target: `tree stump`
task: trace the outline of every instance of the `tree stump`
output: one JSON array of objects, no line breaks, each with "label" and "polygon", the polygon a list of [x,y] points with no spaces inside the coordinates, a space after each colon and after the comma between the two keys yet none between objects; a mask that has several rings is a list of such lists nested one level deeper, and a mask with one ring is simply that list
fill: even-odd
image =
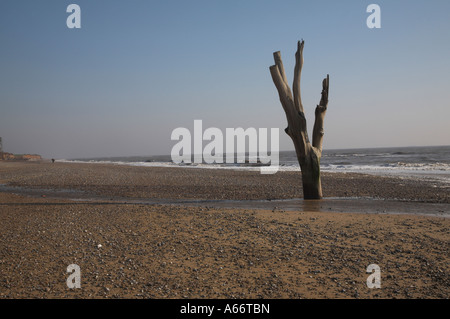
[{"label": "tree stump", "polygon": [[329,79],[329,75],[322,81],[322,88],[321,99],[315,110],[315,121],[313,131],[312,145],[308,137],[306,120],[301,99],[300,84],[301,73],[304,60],[303,55],[304,41],[298,41],[297,51],[295,55],[296,61],[294,72],[293,88],[292,93],[288,84],[283,65],[280,52],[274,52],[275,65],[270,66],[270,72],[274,83],[277,89],[281,103],[286,115],[288,125],[285,131],[292,139],[302,174],[302,180],[304,199],[319,199],[323,198],[320,175],[320,160],[322,153],[322,145],[324,132],[323,125],[328,103]]}]

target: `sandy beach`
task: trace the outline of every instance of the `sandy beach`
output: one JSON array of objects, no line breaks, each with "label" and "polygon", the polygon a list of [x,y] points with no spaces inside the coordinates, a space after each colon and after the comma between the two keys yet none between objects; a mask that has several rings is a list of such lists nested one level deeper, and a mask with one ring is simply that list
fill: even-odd
[{"label": "sandy beach", "polygon": [[[326,198],[343,199],[357,209],[350,212],[336,212],[332,203],[327,211],[309,206],[288,210],[272,205],[239,208],[221,207],[217,201],[231,200],[240,201],[271,201],[299,198],[302,193],[300,172],[280,172],[274,175],[262,175],[257,172],[203,169],[137,167],[120,165],[31,162],[0,162],[0,184],[4,185],[0,192],[0,298],[446,298],[450,297],[449,254],[450,201],[448,188],[413,180],[355,174],[323,174],[323,191]],[[81,267],[81,289],[69,289],[65,283],[68,276],[66,269],[72,263]],[[366,267],[375,263],[381,268],[381,289],[368,289]],[[387,201],[401,214],[375,213],[377,204]],[[426,216],[428,208],[440,212],[442,216]],[[184,205],[180,200],[199,200],[195,205]],[[409,211],[407,203],[418,206],[414,212]],[[370,206],[360,198],[375,199]],[[414,214],[423,209],[425,214]]]}]

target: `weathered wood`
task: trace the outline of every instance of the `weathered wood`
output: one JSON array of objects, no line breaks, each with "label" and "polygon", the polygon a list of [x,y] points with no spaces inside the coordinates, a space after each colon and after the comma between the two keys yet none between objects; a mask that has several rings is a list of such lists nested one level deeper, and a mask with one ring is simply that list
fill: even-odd
[{"label": "weathered wood", "polygon": [[280,101],[285,112],[288,124],[288,127],[284,130],[291,138],[293,142],[302,173],[302,182],[304,195],[304,199],[322,199],[322,193],[320,174],[320,160],[322,152],[322,147],[324,131],[323,127],[324,119],[328,104],[329,80],[329,75],[323,80],[322,87],[321,99],[315,110],[315,121],[313,131],[313,144],[309,142],[307,131],[306,119],[301,99],[300,81],[302,68],[304,62],[303,55],[304,41],[298,41],[297,50],[295,55],[296,61],[294,72],[293,91],[289,88],[282,61],[280,51],[274,52],[274,58],[275,64],[270,67],[271,76],[279,95]]},{"label": "weathered wood", "polygon": [[304,41],[302,40],[303,41],[298,41],[298,43],[297,50],[295,55],[296,61],[294,72],[293,90],[294,100],[295,105],[298,111],[304,113],[303,106],[301,100],[301,95],[300,84],[301,74],[303,63],[303,53]]},{"label": "weathered wood", "polygon": [[323,122],[324,124],[324,119],[328,104],[328,93],[329,81],[329,77],[327,74],[327,78],[324,79],[323,82],[322,96],[319,105],[317,105],[315,112],[315,121],[313,131],[313,146],[322,152],[322,146],[324,133]]}]

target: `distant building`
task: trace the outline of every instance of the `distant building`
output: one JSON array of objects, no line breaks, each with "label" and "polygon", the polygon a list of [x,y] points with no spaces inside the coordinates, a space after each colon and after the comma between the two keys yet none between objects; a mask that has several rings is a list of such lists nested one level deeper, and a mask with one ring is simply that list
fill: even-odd
[{"label": "distant building", "polygon": [[2,158],[3,160],[16,161],[32,161],[41,160],[42,158],[40,155],[36,154],[14,154],[6,152],[3,152]]},{"label": "distant building", "polygon": [[0,160],[3,160],[4,156],[3,158],[3,148],[2,141],[2,137],[0,137]]},{"label": "distant building", "polygon": [[9,160],[28,161],[33,161],[40,160],[42,159],[40,155],[36,154],[14,154],[6,152],[3,151],[2,139],[0,136],[0,160]]}]

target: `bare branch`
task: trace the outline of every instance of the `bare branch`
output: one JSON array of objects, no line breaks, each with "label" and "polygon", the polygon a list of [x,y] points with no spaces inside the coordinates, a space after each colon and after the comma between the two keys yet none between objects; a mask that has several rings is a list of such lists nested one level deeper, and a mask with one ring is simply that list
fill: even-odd
[{"label": "bare branch", "polygon": [[327,108],[328,103],[329,83],[329,76],[328,74],[322,83],[323,87],[321,95],[321,99],[319,105],[317,105],[315,112],[315,121],[313,131],[313,145],[321,154],[322,150],[322,146],[324,133],[324,119]]},{"label": "bare branch", "polygon": [[327,77],[323,80],[322,84],[323,86],[321,98],[319,105],[325,108],[326,110],[328,103],[329,84],[329,76],[327,73]]},{"label": "bare branch", "polygon": [[278,65],[273,65],[270,67],[270,71],[272,78],[272,79],[277,89],[282,106],[286,113],[287,114],[291,112],[290,108],[292,108],[292,107],[289,102],[290,93],[290,89],[286,85],[281,74],[280,70]]},{"label": "bare branch", "polygon": [[277,51],[273,53],[275,64],[278,68],[282,78],[285,83],[287,87],[289,87],[284,68],[282,60],[280,51]]},{"label": "bare branch", "polygon": [[281,71],[283,67],[281,57],[279,52],[275,52],[274,57],[276,64],[271,66],[270,69],[272,79],[277,89],[281,103],[285,112],[288,124],[288,126],[284,131],[291,137],[298,152],[298,157],[303,160],[305,157],[307,152],[309,141],[306,126],[306,119],[303,112],[298,111],[294,103],[291,90],[283,78]]},{"label": "bare branch", "polygon": [[304,62],[303,55],[304,41],[302,40],[303,41],[298,41],[298,43],[297,50],[295,55],[296,61],[294,73],[293,88],[294,103],[297,110],[303,113],[304,112],[303,107],[301,100],[301,95],[300,84],[301,74],[303,63]]}]

